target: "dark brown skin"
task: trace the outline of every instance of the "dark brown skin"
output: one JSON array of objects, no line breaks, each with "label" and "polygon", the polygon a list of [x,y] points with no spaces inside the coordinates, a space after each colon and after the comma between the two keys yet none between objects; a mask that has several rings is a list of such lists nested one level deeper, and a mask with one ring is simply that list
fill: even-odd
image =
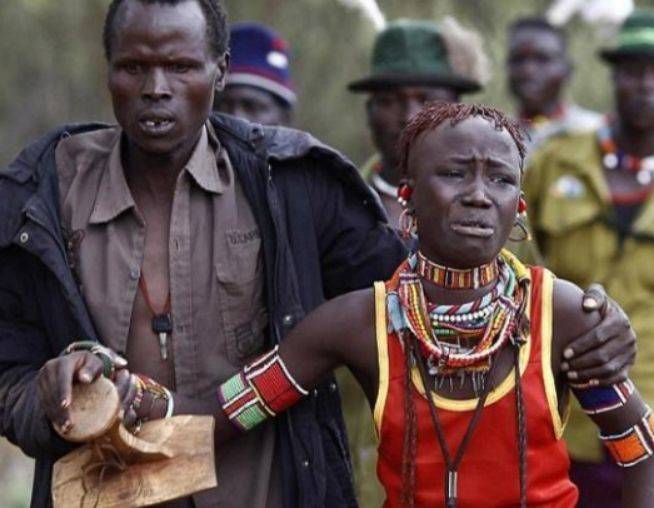
[{"label": "dark brown skin", "polygon": [[[653,156],[654,135],[654,58],[644,56],[625,60],[616,64],[613,70],[614,92],[617,116],[615,124],[615,130],[616,142],[620,150],[639,157]],[[610,188],[618,193],[627,193],[636,191],[642,188],[636,179],[636,175],[630,172],[604,170]]]},{"label": "dark brown skin", "polygon": [[[212,106],[214,90],[223,88],[228,57],[215,58],[206,39],[206,21],[198,2],[191,0],[177,5],[149,4],[128,0],[121,7],[117,17],[116,35],[112,43],[112,57],[109,63],[108,84],[113,103],[115,116],[126,134],[122,160],[129,186],[146,229],[145,253],[142,267],[155,310],[163,309],[169,290],[168,258],[170,219],[175,183],[180,172],[190,157]],[[72,381],[89,382],[102,374],[102,365],[99,359],[87,353],[76,353],[49,361],[41,371],[39,382],[40,397],[52,422],[64,430],[70,427],[67,408],[70,404]],[[161,360],[157,339],[151,329],[151,315],[139,291],[134,305],[126,355],[132,371],[144,374],[174,390],[174,373],[170,346],[168,362]],[[117,372],[116,383],[126,409],[135,395],[128,370]],[[171,126],[162,132],[154,132],[143,123],[147,119],[168,119]],[[151,408],[151,418],[164,416],[166,404],[158,401]],[[128,424],[137,418],[129,412],[125,417]],[[184,399],[178,396],[177,404],[183,411]],[[143,409],[150,409],[146,400]]]},{"label": "dark brown skin", "polygon": [[[487,262],[496,256],[508,238],[517,210],[520,187],[519,155],[507,131],[498,132],[488,121],[472,117],[453,127],[446,123],[417,138],[409,157],[409,174],[415,188],[412,201],[419,224],[430,224],[418,232],[430,232],[419,237],[420,249],[436,262],[451,265],[454,259],[458,268],[471,268]],[[374,317],[374,296],[371,288],[339,297],[319,307],[294,329],[280,347],[280,354],[297,383],[310,389],[337,366],[346,365],[354,374],[374,408],[379,382]],[[554,287],[553,344],[552,367],[560,400],[565,397],[567,381],[561,369],[562,352],[574,338],[597,325],[601,316],[582,311],[583,292],[570,282],[556,280]],[[650,507],[654,502],[654,490],[648,487],[654,480],[654,459],[625,470],[625,507]],[[599,427],[607,433],[616,433],[634,424],[646,412],[644,403],[636,393],[625,407],[593,418]],[[425,290],[430,300],[445,304],[453,304],[479,297],[491,290],[491,286],[469,291],[445,290],[425,282]],[[490,382],[497,386],[512,371],[513,352],[506,347],[497,359],[499,363]],[[443,397],[459,399],[475,397],[472,387],[467,381],[462,387],[455,385],[452,393],[445,387],[437,392]],[[218,440],[224,441],[235,434],[223,412],[216,416]]]},{"label": "dark brown skin", "polygon": [[214,103],[214,110],[264,125],[273,125],[292,126],[292,111],[290,107],[285,107],[268,91],[252,86],[231,84],[226,86],[222,93],[217,94]]},{"label": "dark brown skin", "polygon": [[[397,150],[397,145],[402,131],[412,116],[416,113],[428,102],[439,100],[454,102],[459,100],[459,93],[452,88],[431,86],[390,86],[385,89],[376,91],[372,93],[366,105],[368,122],[374,144],[381,157],[382,168],[380,176],[389,183],[397,186],[400,179],[397,169],[399,156]],[[394,227],[398,227],[400,215],[402,210],[396,199],[382,194],[381,198],[389,217],[389,223]]]},{"label": "dark brown skin", "polygon": [[522,27],[512,34],[509,41],[507,66],[509,87],[511,92],[517,100],[520,114],[525,117],[534,117],[540,115],[548,116],[555,112],[561,101],[562,90],[571,73],[571,65],[568,59],[563,41],[556,35],[550,31],[534,27]]}]

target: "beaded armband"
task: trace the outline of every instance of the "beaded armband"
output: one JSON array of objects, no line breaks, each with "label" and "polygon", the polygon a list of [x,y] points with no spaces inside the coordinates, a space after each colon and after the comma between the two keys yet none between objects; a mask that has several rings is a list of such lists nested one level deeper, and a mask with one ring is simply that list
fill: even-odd
[{"label": "beaded armband", "polygon": [[98,357],[103,363],[103,376],[112,379],[116,368],[124,368],[127,364],[126,360],[112,350],[94,341],[78,341],[70,344],[62,351],[61,356],[70,354],[77,351],[86,351]]},{"label": "beaded armband", "polygon": [[608,386],[602,387],[588,387],[576,385],[572,385],[574,393],[584,412],[589,415],[595,415],[615,410],[625,405],[636,389],[630,379],[622,382]]},{"label": "beaded armband", "polygon": [[248,431],[260,423],[286,409],[308,394],[292,377],[278,353],[278,345],[275,348],[245,367],[238,373],[222,384],[218,390],[218,399],[223,410],[233,425],[242,431]]},{"label": "beaded armband", "polygon": [[603,442],[618,465],[622,467],[631,467],[651,457],[654,453],[654,419],[651,409],[648,408],[646,413],[640,421],[626,431],[619,434],[609,435],[600,434],[600,438]]}]

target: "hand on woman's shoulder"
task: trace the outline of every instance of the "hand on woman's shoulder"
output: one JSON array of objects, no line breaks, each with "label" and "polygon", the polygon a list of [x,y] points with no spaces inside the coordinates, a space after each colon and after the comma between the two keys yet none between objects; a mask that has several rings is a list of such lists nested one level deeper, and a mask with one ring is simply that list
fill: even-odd
[{"label": "hand on woman's shoulder", "polygon": [[556,349],[562,351],[569,342],[594,328],[600,321],[600,315],[596,312],[586,312],[583,310],[582,303],[584,293],[578,286],[566,280],[560,279],[555,279],[553,289],[553,343]]}]

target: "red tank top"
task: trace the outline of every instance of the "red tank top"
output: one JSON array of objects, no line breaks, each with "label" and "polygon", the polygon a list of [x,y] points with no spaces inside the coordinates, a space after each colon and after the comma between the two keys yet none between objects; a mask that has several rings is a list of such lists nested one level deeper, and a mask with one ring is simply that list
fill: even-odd
[{"label": "red tank top", "polygon": [[[578,494],[568,475],[569,461],[565,445],[561,438],[563,427],[558,410],[558,403],[551,366],[552,297],[553,275],[541,268],[532,268],[529,312],[531,323],[530,336],[520,352],[520,366],[527,426],[527,503],[529,507],[566,508],[576,506]],[[459,470],[458,479],[458,504],[459,508],[517,507],[520,498],[519,479],[519,462],[513,370],[498,387],[490,393]],[[385,286],[382,282],[375,285],[377,339],[380,374],[380,385],[374,411],[379,441],[378,476],[386,492],[386,507],[401,507],[403,439],[405,431],[404,402],[405,363],[403,350],[396,334],[387,332],[386,293],[397,288],[397,276]],[[433,426],[417,369],[412,374],[412,393],[416,403],[418,438],[416,457],[416,478],[415,501],[417,507],[435,507],[444,505],[444,461]],[[451,453],[455,455],[478,400],[453,400],[433,395]]]}]

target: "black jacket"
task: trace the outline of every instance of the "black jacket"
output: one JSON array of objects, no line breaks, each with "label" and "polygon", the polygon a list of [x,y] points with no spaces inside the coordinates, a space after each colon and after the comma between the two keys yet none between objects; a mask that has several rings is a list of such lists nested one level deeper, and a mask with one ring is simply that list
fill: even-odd
[{"label": "black jacket", "polygon": [[[303,132],[288,129],[261,127],[218,114],[211,119],[221,144],[226,148],[262,233],[271,344],[280,341],[297,322],[326,298],[371,285],[373,281],[387,279],[405,254],[402,244],[387,225],[384,212],[349,160]],[[31,506],[49,507],[52,462],[72,448],[54,433],[38,402],[35,381],[39,368],[73,340],[98,339],[89,315],[69,267],[59,222],[58,187],[54,153],[59,138],[105,127],[99,123],[61,127],[25,149],[14,162],[0,171],[0,433],[37,460]],[[284,485],[284,500],[286,507],[335,507],[356,505],[352,486],[350,462],[337,389],[331,380],[277,420]]]}]

